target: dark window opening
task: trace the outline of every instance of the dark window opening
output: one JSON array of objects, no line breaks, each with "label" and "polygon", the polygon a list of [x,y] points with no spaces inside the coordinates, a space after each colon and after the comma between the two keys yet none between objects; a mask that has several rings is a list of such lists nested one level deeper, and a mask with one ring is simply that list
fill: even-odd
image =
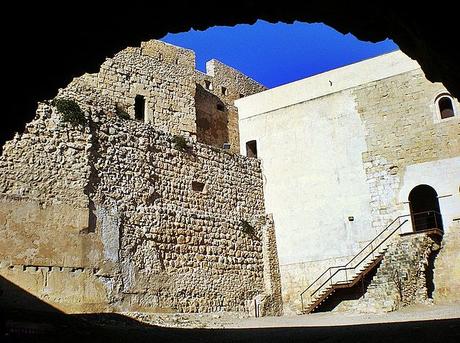
[{"label": "dark window opening", "polygon": [[245,95],[241,93],[239,94],[239,98],[243,98]]},{"label": "dark window opening", "polygon": [[205,184],[197,181],[193,181],[192,184],[192,190],[196,192],[203,192]]},{"label": "dark window opening", "polygon": [[454,116],[454,112],[453,105],[451,98],[447,96],[442,96],[438,101],[439,110],[441,115],[441,119],[445,119]]},{"label": "dark window opening", "polygon": [[204,80],[205,86],[206,89],[211,90],[212,90],[212,86],[211,81],[207,80]]},{"label": "dark window opening", "polygon": [[409,196],[410,210],[412,221],[414,231],[421,231],[436,228],[443,231],[442,216],[441,218],[439,203],[436,191],[430,185],[420,185],[411,190]]},{"label": "dark window opening", "polygon": [[140,95],[136,95],[135,100],[135,118],[138,120],[144,121],[145,117],[145,99],[144,97]]},{"label": "dark window opening", "polygon": [[222,111],[226,110],[225,109],[224,105],[220,103],[218,103],[216,107],[218,109],[216,110]]},{"label": "dark window opening", "polygon": [[257,144],[256,140],[251,140],[253,141],[248,141],[246,144],[246,156],[248,157],[252,157],[257,158]]},{"label": "dark window opening", "polygon": [[221,93],[224,95],[228,95],[228,89],[227,88],[222,86],[221,89]]}]

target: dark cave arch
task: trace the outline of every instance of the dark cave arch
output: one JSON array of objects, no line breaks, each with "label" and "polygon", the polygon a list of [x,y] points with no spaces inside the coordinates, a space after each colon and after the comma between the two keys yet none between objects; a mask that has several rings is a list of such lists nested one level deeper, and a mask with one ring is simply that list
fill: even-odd
[{"label": "dark cave arch", "polygon": [[446,11],[440,7],[418,4],[416,9],[406,10],[398,6],[387,3],[333,3],[286,1],[279,3],[252,1],[233,1],[227,5],[217,6],[211,1],[195,1],[163,2],[159,8],[157,1],[133,1],[125,6],[118,6],[112,2],[96,2],[79,1],[73,6],[60,7],[53,4],[39,3],[28,4],[26,11],[20,3],[10,3],[8,13],[12,20],[0,23],[4,35],[2,43],[5,68],[2,73],[4,85],[3,119],[0,136],[0,146],[16,132],[23,130],[25,123],[32,119],[37,101],[55,97],[58,88],[63,87],[73,78],[87,72],[96,72],[103,59],[128,46],[136,46],[142,41],[162,37],[169,32],[183,32],[191,28],[202,30],[215,25],[235,25],[241,23],[252,24],[259,18],[273,23],[280,22],[292,23],[296,20],[306,22],[322,22],[343,33],[351,33],[361,40],[376,42],[389,37],[409,56],[418,60],[430,81],[442,81],[453,96],[460,97],[460,75],[459,54],[455,49],[445,50],[457,39],[454,27],[456,11]]}]

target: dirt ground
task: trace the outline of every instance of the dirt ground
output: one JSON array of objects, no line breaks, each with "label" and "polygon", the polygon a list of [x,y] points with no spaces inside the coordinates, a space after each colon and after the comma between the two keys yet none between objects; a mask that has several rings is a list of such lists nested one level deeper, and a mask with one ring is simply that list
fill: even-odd
[{"label": "dirt ground", "polygon": [[369,324],[406,322],[460,318],[460,303],[454,303],[442,305],[415,305],[406,307],[398,311],[385,313],[367,314],[335,312],[331,312],[315,313],[307,315],[300,315],[276,317],[268,317],[256,318],[232,313],[210,314],[156,314],[134,313],[125,313],[123,314],[151,325],[156,325],[164,327],[187,328],[206,328],[223,329],[256,328],[295,327],[314,327],[337,326]]},{"label": "dirt ground", "polygon": [[[397,312],[382,314],[319,313],[310,315],[256,318],[250,318],[228,313],[203,315],[169,314],[156,315],[103,313],[68,315],[60,313],[40,312],[23,312],[9,313],[7,319],[0,328],[0,343],[30,342],[65,343],[76,342],[80,343],[105,342],[166,343],[170,342],[217,343],[256,342],[269,343],[273,342],[356,343],[456,343],[460,342],[460,303],[447,305],[417,306],[409,307]],[[132,319],[136,316],[144,321]]]}]

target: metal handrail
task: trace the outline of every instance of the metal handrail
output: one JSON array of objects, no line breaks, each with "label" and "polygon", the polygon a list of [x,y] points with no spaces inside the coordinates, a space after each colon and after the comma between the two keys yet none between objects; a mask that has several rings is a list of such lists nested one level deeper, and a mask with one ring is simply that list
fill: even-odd
[{"label": "metal handrail", "polygon": [[411,215],[402,215],[404,216],[400,216],[395,219],[383,230],[371,241],[363,248],[347,263],[345,265],[335,266],[330,267],[327,269],[315,280],[301,293],[301,296],[312,287],[315,282],[316,282],[323,276],[331,269],[333,269],[345,267],[349,264],[362,252],[374,242],[381,235],[401,217],[409,216]]},{"label": "metal handrail", "polygon": [[[311,295],[311,296],[315,295],[318,290],[319,290],[329,281],[338,273],[341,271],[348,270],[356,269],[356,267],[360,265],[363,262],[389,238],[405,224],[405,223],[409,221],[407,219],[403,222],[396,228],[381,242],[374,248],[354,266],[353,267],[349,267],[345,266],[341,267],[327,280],[314,291]],[[355,258],[360,254],[358,254],[353,258]]]},{"label": "metal handrail", "polygon": [[[329,276],[327,280],[322,283],[309,297],[312,297],[326,284],[333,279],[333,277],[343,270],[346,274],[346,282],[348,282],[347,270],[355,269],[371,255],[399,229],[406,223],[408,222],[408,219],[398,225],[398,227],[394,230],[382,241],[374,247],[371,245],[385,232],[398,220],[405,217],[409,217],[414,218],[418,215],[428,213],[434,213],[440,216],[442,215],[437,211],[431,210],[411,214],[407,214],[396,217],[390,224],[386,226],[384,230],[383,230],[363,248],[349,261],[344,265],[337,266],[333,266],[328,268],[316,279],[300,294],[302,306],[302,310],[304,309],[303,296],[313,285],[325,275],[329,272]],[[372,250],[353,267],[348,267],[360,254],[366,250],[370,245]],[[437,219],[435,216],[435,222],[437,226]],[[337,269],[333,274],[332,269]]]},{"label": "metal handrail", "polygon": [[[305,289],[300,295],[301,300],[302,304],[302,311],[304,308],[303,299],[303,295],[319,280],[325,275],[329,272],[329,277],[309,296],[311,297],[317,293],[325,284],[332,280],[335,275],[342,271],[346,271],[352,269],[354,269],[358,266],[363,262],[381,246],[390,237],[408,221],[407,219],[402,223],[381,242],[374,247],[371,245],[385,232],[387,232],[390,227],[398,220],[405,217],[414,216],[420,214],[433,212],[437,213],[437,211],[427,211],[414,214],[405,214],[397,217],[389,224],[363,248],[349,261],[344,265],[337,266],[333,266],[328,268]],[[371,251],[358,263],[353,267],[348,267],[357,257],[371,246]],[[337,269],[333,274],[332,269]],[[348,281],[348,274],[346,277],[346,281]]]}]

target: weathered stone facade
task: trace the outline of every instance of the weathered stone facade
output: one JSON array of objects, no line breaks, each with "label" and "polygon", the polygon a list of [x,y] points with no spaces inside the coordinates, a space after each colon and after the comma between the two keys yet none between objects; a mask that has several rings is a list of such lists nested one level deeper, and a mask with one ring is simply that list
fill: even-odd
[{"label": "weathered stone facade", "polygon": [[127,48],[104,62],[97,74],[87,74],[75,79],[66,88],[59,91],[58,97],[69,97],[97,107],[108,113],[126,112],[133,120],[136,116],[135,109],[136,96],[143,96],[143,117],[141,121],[152,124],[160,130],[174,134],[196,135],[199,142],[222,148],[224,143],[230,143],[230,151],[239,152],[238,119],[237,111],[233,104],[234,100],[265,90],[265,87],[232,68],[227,66],[216,60],[212,60],[207,63],[207,74],[195,70],[195,56],[193,51],[164,43],[159,41],[152,40],[143,43],[137,48]]},{"label": "weathered stone facade", "polygon": [[[266,223],[263,199],[263,186],[259,160],[251,159],[196,142],[195,109],[195,74],[193,52],[156,42],[147,42],[140,48],[128,48],[103,64],[99,73],[75,79],[68,87],[59,91],[58,97],[76,100],[85,113],[87,124],[76,126],[63,122],[61,114],[51,104],[40,104],[35,119],[27,125],[26,132],[6,144],[0,160],[1,178],[0,232],[3,238],[0,243],[1,275],[52,305],[69,312],[106,311],[171,311],[186,312],[249,311],[255,298],[271,298],[270,303],[266,302],[266,313],[280,314],[279,281],[277,286],[276,254],[272,220]],[[145,121],[135,120],[135,95],[142,95],[145,99]],[[186,146],[178,146],[173,135],[183,135]],[[123,119],[119,110],[126,111],[131,119]],[[233,95],[235,90],[226,84]]]},{"label": "weathered stone facade", "polygon": [[230,143],[230,151],[237,153],[240,151],[239,142],[239,121],[237,109],[234,105],[234,100],[266,90],[266,88],[255,82],[240,72],[232,68],[227,66],[216,60],[212,60],[206,63],[206,74],[199,72],[196,73],[197,85],[195,99],[197,123],[197,137],[198,141],[220,147],[225,143]]},{"label": "weathered stone facade", "polygon": [[[409,195],[418,185],[427,185],[435,191],[435,200],[438,204],[445,234],[435,265],[433,299],[443,301],[458,299],[459,273],[449,272],[457,257],[460,246],[452,233],[457,232],[460,203],[459,183],[460,173],[460,102],[450,97],[454,116],[441,120],[437,99],[441,96],[449,96],[442,84],[428,82],[416,63],[400,52],[393,52],[250,96],[236,101],[240,118],[240,138],[241,154],[245,153],[244,144],[256,140],[258,156],[261,160],[265,183],[265,205],[277,224],[277,238],[284,306],[284,311],[294,313],[300,310],[300,294],[328,267],[344,264],[398,216],[411,214]],[[405,233],[415,231],[410,220],[402,229]]]}]

